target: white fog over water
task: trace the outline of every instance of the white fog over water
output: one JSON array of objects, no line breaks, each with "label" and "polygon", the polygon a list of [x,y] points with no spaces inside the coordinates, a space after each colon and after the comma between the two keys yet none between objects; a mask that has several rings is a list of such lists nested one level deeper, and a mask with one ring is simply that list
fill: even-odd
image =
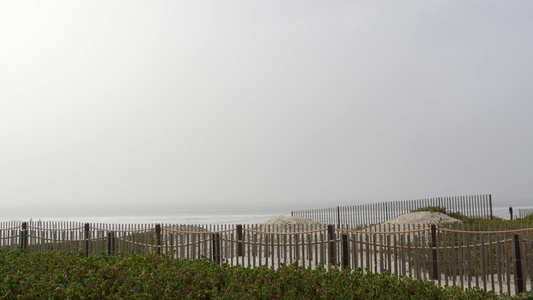
[{"label": "white fog over water", "polygon": [[262,218],[295,210],[463,195],[492,194],[495,207],[533,207],[533,1],[387,1],[174,1],[156,0],[34,1],[0,1],[0,195],[2,220],[17,218],[75,218],[97,220],[182,220],[194,223]]},{"label": "white fog over water", "polygon": [[31,219],[34,221],[40,220],[45,221],[103,223],[122,223],[137,224],[160,223],[183,224],[217,224],[240,223],[261,223],[271,218],[283,215],[290,215],[290,211],[263,207],[258,209],[242,209],[237,208],[229,209],[192,209],[141,207],[118,208],[116,207],[88,207],[84,208],[72,208],[68,209],[48,208],[31,209],[25,208],[0,212],[0,217],[2,221],[28,221]]},{"label": "white fog over water", "polygon": [[[255,209],[216,209],[192,210],[141,208],[140,207],[123,210],[101,210],[88,208],[76,210],[72,209],[68,210],[48,209],[31,210],[31,209],[3,211],[0,215],[0,221],[38,221],[71,222],[123,224],[152,224],[156,223],[167,224],[250,224],[261,223],[278,216],[291,216],[291,210],[274,209],[270,208]],[[493,207],[493,215],[505,219],[509,219],[509,207]],[[518,214],[519,207],[513,207],[513,214]]]}]

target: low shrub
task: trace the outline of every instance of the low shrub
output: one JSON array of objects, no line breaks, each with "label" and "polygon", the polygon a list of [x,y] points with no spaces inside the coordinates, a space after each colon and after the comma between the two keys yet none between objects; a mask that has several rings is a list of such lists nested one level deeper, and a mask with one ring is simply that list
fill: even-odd
[{"label": "low shrub", "polygon": [[478,288],[463,290],[458,287],[440,287],[431,281],[417,280],[410,277],[397,277],[388,271],[377,274],[371,273],[364,273],[360,270],[345,270],[332,266],[329,270],[319,267],[313,269],[303,268],[296,265],[285,265],[277,269],[263,267],[247,268],[225,264],[219,265],[206,258],[192,261],[184,260],[174,260],[167,256],[158,256],[154,254],[138,254],[109,256],[101,255],[86,257],[81,253],[39,253],[27,254],[21,251],[0,250],[0,297],[6,299],[167,299],[174,298],[197,299],[274,299],[278,298],[295,299],[489,299],[499,299],[494,293],[482,291]]},{"label": "low shrub", "polygon": [[533,214],[528,214],[530,215],[527,215],[524,217],[519,220],[522,220],[528,222],[533,222]]},{"label": "low shrub", "polygon": [[442,213],[459,220],[466,224],[504,224],[512,226],[515,224],[529,224],[533,223],[533,214],[516,220],[509,220],[505,219],[495,216],[492,217],[492,221],[490,218],[478,217],[470,217],[466,216],[459,212],[447,212],[447,209],[445,207],[435,206],[429,206],[409,211],[412,212],[420,212],[424,211],[433,212],[438,212]]},{"label": "low shrub", "polygon": [[416,212],[425,212],[423,211],[432,212],[437,212],[441,213],[446,214],[446,209],[445,207],[435,206],[427,206],[429,207],[424,207],[416,209],[410,211],[411,213]]}]

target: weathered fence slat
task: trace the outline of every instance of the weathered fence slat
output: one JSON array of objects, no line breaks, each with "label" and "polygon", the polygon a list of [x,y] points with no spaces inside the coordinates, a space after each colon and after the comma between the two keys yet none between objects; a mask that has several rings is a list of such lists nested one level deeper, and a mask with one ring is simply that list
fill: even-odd
[{"label": "weathered fence slat", "polygon": [[[508,241],[507,243],[508,235],[506,234],[503,236],[505,237],[504,248],[504,257],[506,265],[505,266],[506,272],[506,276],[505,280],[507,284],[507,293],[511,295],[511,287],[510,282],[511,284],[511,278],[510,269],[512,265],[509,256],[510,251]],[[500,227],[503,228],[503,227],[504,226]]]},{"label": "weathered fence slat", "polygon": [[518,213],[518,217],[521,218],[525,218],[525,217],[533,214],[533,208],[520,208]]}]

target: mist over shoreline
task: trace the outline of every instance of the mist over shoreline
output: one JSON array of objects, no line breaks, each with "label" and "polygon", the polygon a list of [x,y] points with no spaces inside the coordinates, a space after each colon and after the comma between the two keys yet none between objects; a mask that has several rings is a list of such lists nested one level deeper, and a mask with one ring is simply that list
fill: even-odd
[{"label": "mist over shoreline", "polygon": [[331,2],[309,1],[139,1],[26,1],[0,1],[0,199],[16,214],[93,216],[202,214],[211,210],[287,211],[447,196],[493,194],[494,206],[525,206],[533,204],[533,117],[533,1],[392,1],[388,0]]}]

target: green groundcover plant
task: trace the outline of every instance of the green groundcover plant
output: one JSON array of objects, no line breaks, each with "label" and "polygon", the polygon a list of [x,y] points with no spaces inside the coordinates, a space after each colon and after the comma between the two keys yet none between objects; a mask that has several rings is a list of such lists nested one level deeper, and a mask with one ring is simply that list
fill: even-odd
[{"label": "green groundcover plant", "polygon": [[225,264],[219,265],[206,258],[192,261],[184,260],[174,260],[169,257],[146,253],[110,256],[104,255],[86,257],[81,253],[38,253],[28,254],[20,250],[16,251],[0,249],[0,298],[5,299],[171,299],[175,298],[194,299],[331,299],[499,299],[494,293],[475,289],[463,290],[457,287],[439,287],[430,281],[418,280],[407,277],[398,278],[386,270],[378,274],[364,273],[359,270],[342,269],[334,266],[329,271],[320,267],[313,269],[299,267],[295,265],[285,265],[277,269],[263,267],[247,268]]}]

